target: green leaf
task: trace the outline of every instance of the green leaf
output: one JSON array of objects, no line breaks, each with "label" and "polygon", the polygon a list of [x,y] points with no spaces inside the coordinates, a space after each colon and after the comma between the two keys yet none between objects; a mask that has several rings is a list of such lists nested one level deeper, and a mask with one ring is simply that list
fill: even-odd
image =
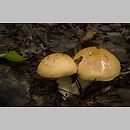
[{"label": "green leaf", "polygon": [[0,58],[4,58],[5,56],[4,52],[3,54],[0,54]]},{"label": "green leaf", "polygon": [[15,62],[22,62],[28,58],[25,58],[20,55],[15,51],[10,51],[4,54],[0,54],[0,57],[5,58],[10,61]]}]

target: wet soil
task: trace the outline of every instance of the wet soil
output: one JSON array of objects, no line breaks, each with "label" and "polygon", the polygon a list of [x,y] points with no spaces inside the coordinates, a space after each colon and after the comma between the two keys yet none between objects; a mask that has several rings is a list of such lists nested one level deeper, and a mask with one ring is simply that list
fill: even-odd
[{"label": "wet soil", "polygon": [[[23,62],[19,63],[11,62],[4,59],[0,59],[0,106],[6,106],[10,107],[15,106],[29,106],[33,107],[37,106],[42,107],[42,106],[47,107],[51,106],[52,107],[62,106],[69,107],[67,106],[83,107],[115,107],[130,106],[130,24],[110,23],[112,24],[104,23],[99,24],[93,23],[45,23],[29,24],[31,23],[23,24],[0,24],[0,53],[4,53],[9,51],[14,50],[20,54],[28,59]],[[112,81],[106,82],[95,82],[90,86],[79,96],[74,95],[66,100],[64,100],[63,95],[59,93],[57,88],[58,86],[56,80],[51,80],[40,77],[36,72],[39,62],[46,56],[52,53],[57,52],[63,52],[73,57],[80,49],[91,46],[99,46],[105,48],[110,51],[120,60],[121,64],[121,75]]]}]

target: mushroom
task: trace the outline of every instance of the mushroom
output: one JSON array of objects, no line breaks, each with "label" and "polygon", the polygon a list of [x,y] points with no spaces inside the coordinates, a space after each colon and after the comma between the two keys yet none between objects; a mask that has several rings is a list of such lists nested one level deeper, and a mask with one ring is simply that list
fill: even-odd
[{"label": "mushroom", "polygon": [[78,91],[77,87],[73,89],[72,85],[72,81],[70,77],[68,76],[75,75],[73,74],[77,73],[77,66],[74,61],[69,55],[62,53],[54,53],[52,54],[51,54],[47,56],[42,60],[38,66],[37,71],[37,73],[41,76],[45,78],[53,79],[57,79],[57,83],[59,84],[58,89],[59,87],[59,92],[63,94],[65,97],[66,93],[64,92],[68,91],[69,92],[73,91],[73,93],[78,93]]},{"label": "mushroom", "polygon": [[115,78],[120,75],[121,66],[120,65],[120,61],[111,53],[105,49],[104,48],[94,47],[89,47],[81,50],[75,55],[74,60],[77,61],[79,60],[78,64],[77,62],[78,68],[78,73],[79,79],[90,83],[91,82],[95,80],[96,81],[110,81],[114,79]]}]

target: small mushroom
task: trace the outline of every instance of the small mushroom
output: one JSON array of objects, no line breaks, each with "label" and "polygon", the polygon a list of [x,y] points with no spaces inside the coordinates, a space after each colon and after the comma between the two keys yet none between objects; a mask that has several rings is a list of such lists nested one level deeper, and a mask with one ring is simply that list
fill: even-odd
[{"label": "small mushroom", "polygon": [[[72,85],[72,81],[70,77],[68,77],[76,73],[77,73],[77,67],[74,61],[69,55],[62,53],[54,53],[52,54],[51,54],[47,56],[42,60],[38,66],[37,71],[37,73],[41,76],[45,78],[53,79],[57,79],[57,83],[59,84],[58,89],[59,87],[59,92],[61,92],[64,96],[66,95],[65,91],[71,92],[73,88]],[[78,92],[73,92],[76,93]]]},{"label": "small mushroom", "polygon": [[[79,78],[81,82],[86,81],[86,85],[87,83],[87,82],[91,84],[92,81],[110,81],[114,79],[115,78],[120,75],[121,66],[120,65],[120,61],[110,52],[105,49],[97,47],[89,47],[81,50],[75,55],[74,60],[77,61],[79,60],[77,59],[81,59],[80,62],[77,63],[78,67],[78,72]],[[83,90],[85,87],[86,86],[83,86]],[[87,85],[86,87],[88,87]],[[82,84],[81,85],[82,87]]]}]

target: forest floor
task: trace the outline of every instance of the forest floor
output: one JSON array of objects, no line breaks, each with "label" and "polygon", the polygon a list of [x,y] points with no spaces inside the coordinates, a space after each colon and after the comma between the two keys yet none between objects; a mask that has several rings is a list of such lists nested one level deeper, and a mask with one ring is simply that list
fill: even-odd
[{"label": "forest floor", "polygon": [[[0,106],[10,106],[8,107],[17,106],[28,106],[33,107],[37,106],[52,107],[69,107],[67,106],[76,107],[105,107],[130,106],[130,24],[123,24],[117,23],[113,24],[103,23],[99,24],[93,23],[67,23],[63,24],[59,23],[48,23],[40,24],[42,23],[32,24],[26,23],[28,24],[0,24],[0,53],[4,53],[14,49],[18,53],[24,57],[29,58],[23,62],[12,62],[5,59],[0,58]],[[40,77],[36,72],[39,62],[46,56],[52,53],[57,52],[63,52],[73,57],[76,53],[83,48],[92,46],[97,46],[105,48],[111,52],[120,60],[121,64],[121,75],[115,79],[111,81],[107,82],[93,82],[93,84],[83,92],[83,95],[74,95],[66,100],[64,100],[62,95],[58,91],[57,87],[58,87],[56,80],[51,80]]]}]

